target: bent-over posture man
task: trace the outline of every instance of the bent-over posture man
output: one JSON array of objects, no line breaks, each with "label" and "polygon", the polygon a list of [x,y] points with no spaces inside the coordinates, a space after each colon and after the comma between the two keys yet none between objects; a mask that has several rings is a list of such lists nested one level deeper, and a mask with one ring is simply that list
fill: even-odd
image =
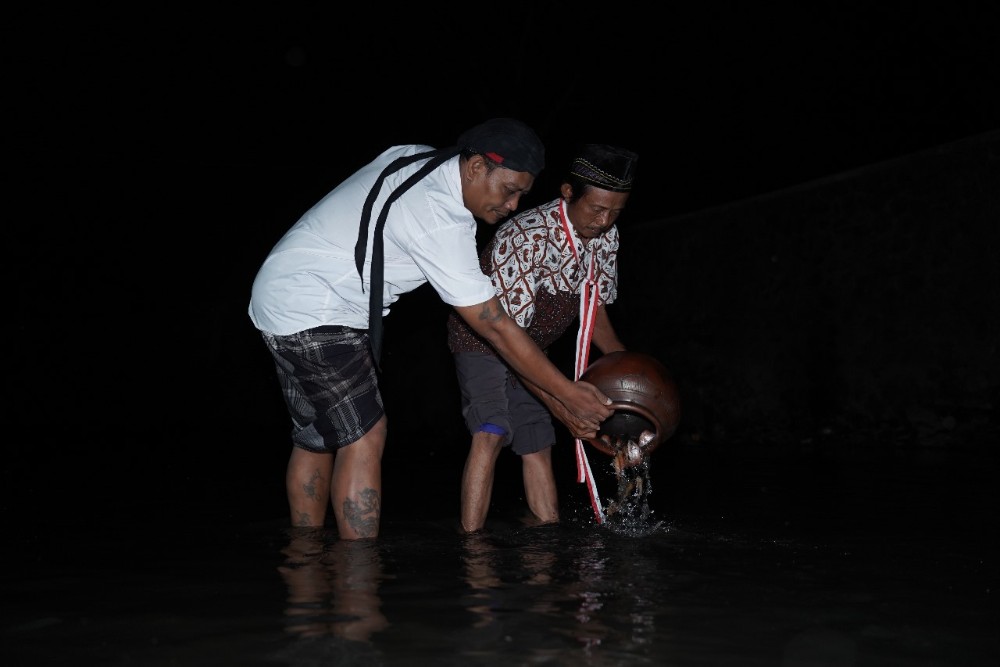
[{"label": "bent-over posture man", "polygon": [[575,433],[595,435],[601,421],[612,414],[607,397],[591,384],[570,380],[548,361],[541,349],[505,314],[479,265],[476,249],[476,219],[494,225],[514,211],[544,165],[544,147],[535,132],[517,119],[491,119],[464,132],[455,146],[440,150],[424,145],[394,145],[345,180],[299,218],[267,255],[253,282],[248,314],[271,351],[292,423],[292,449],[285,477],[292,526],[321,527],[331,504],[341,539],[375,538],[378,534],[382,509],[381,464],[387,433],[387,421],[377,381],[383,317],[399,297],[429,281],[443,301],[520,373],[549,392],[562,408],[566,426]]}]

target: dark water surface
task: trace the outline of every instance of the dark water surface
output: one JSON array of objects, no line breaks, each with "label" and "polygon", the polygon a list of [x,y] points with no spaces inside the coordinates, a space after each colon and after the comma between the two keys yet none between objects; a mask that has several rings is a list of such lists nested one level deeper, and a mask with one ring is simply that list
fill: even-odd
[{"label": "dark water surface", "polygon": [[[61,525],[10,529],[5,537],[2,583],[2,665],[534,665],[991,666],[1000,664],[995,456],[922,451],[831,456],[808,452],[783,457],[763,455],[767,448],[677,449],[651,461],[651,518],[596,525],[583,486],[561,481],[562,524],[531,529],[518,520],[524,504],[516,492],[499,492],[487,531],[470,537],[457,533],[457,491],[435,488],[387,507],[378,541],[340,542],[331,531],[290,531],[279,507],[202,520],[179,504],[177,521],[111,523],[91,514]],[[519,487],[519,478],[501,470],[500,489]],[[386,472],[387,489],[404,472]]]}]

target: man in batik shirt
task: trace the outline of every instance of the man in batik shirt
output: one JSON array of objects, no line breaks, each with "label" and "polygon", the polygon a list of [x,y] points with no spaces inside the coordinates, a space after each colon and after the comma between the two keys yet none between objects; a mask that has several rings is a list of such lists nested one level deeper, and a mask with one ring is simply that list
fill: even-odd
[{"label": "man in batik shirt", "polygon": [[[617,257],[619,234],[615,222],[625,207],[633,185],[637,156],[632,151],[601,144],[587,144],[578,152],[561,184],[560,197],[533,209],[527,210],[500,225],[481,255],[481,269],[491,278],[497,297],[507,313],[544,351],[579,319],[578,345],[592,343],[603,354],[625,349],[612,325],[605,307],[617,297]],[[483,530],[491,501],[495,466],[501,449],[509,447],[521,457],[523,483],[532,523],[547,524],[559,521],[558,499],[550,452],[556,438],[551,414],[564,410],[558,401],[512,372],[494,350],[461,319],[451,314],[448,321],[448,344],[454,357],[462,398],[462,414],[473,439],[462,476],[461,527],[466,533]]]}]

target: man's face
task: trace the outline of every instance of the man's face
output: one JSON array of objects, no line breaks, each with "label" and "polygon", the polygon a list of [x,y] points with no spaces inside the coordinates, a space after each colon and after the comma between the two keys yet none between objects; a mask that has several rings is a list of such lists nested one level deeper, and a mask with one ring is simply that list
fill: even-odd
[{"label": "man's face", "polygon": [[491,225],[498,223],[517,209],[521,197],[529,192],[535,179],[530,173],[513,171],[502,167],[496,167],[490,170],[482,156],[474,156],[462,167],[462,180],[463,198],[466,208],[477,218]]},{"label": "man's face", "polygon": [[[573,226],[581,238],[588,239],[594,238],[606,232],[616,221],[624,209],[630,194],[614,192],[595,187],[586,187],[583,196],[567,205],[567,214]],[[563,195],[568,201],[572,191],[568,184],[563,185]]]}]

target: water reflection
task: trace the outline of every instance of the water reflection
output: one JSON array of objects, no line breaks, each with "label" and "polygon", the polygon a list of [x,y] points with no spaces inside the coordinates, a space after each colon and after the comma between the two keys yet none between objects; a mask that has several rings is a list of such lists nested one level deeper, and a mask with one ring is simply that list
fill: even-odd
[{"label": "water reflection", "polygon": [[587,498],[576,486],[565,498],[562,524],[528,528],[520,522],[521,503],[493,514],[488,533],[467,537],[458,532],[450,487],[439,498],[415,497],[413,516],[388,516],[378,541],[340,541],[324,530],[288,532],[285,519],[166,523],[99,529],[97,518],[78,530],[6,530],[3,553],[20,558],[0,583],[6,607],[0,617],[2,665],[201,665],[336,667],[551,665],[574,667],[631,667],[692,665],[994,667],[999,663],[996,593],[1000,564],[995,538],[997,460],[962,459],[954,466],[887,460],[762,458],[759,450],[743,447],[689,460],[653,455],[655,491],[649,495],[649,519],[619,526],[617,514],[597,525]]},{"label": "water reflection", "polygon": [[[568,650],[589,661],[607,646],[640,646],[656,635],[656,596],[664,593],[656,587],[656,550],[630,536],[601,526],[566,523],[556,526],[536,527],[465,536],[462,545],[462,561],[468,590],[461,603],[475,616],[471,626],[478,629],[475,643],[480,650],[485,636],[496,642],[493,647],[509,657],[520,656],[533,662],[544,661],[555,652],[565,657]],[[652,578],[649,591],[640,584],[644,575]],[[461,645],[462,630],[456,627],[454,638]],[[667,533],[647,527],[647,536],[657,532]],[[518,636],[517,646],[504,646]]]},{"label": "water reflection", "polygon": [[[553,570],[557,563],[556,546],[543,538],[554,529],[553,525],[523,530],[528,535],[534,534],[543,537],[539,542],[529,541],[518,545],[513,549],[506,549],[501,539],[483,532],[464,536],[462,561],[465,569],[465,580],[471,590],[466,597],[468,610],[479,616],[475,626],[482,627],[496,620],[496,610],[504,608],[509,609],[509,603],[502,603],[496,592],[515,584],[534,587],[548,587],[554,583]],[[549,613],[557,610],[550,595],[543,589],[529,594],[529,602],[524,611],[536,613]],[[513,561],[503,558],[506,553]]]},{"label": "water reflection", "polygon": [[579,580],[569,586],[568,592],[577,600],[572,615],[580,625],[575,634],[576,640],[583,645],[588,653],[610,635],[611,631],[602,619],[604,606],[605,580],[608,563],[605,543],[601,536],[597,535],[586,548],[576,551],[580,555],[574,559],[572,570],[579,573]]},{"label": "water reflection", "polygon": [[389,623],[381,611],[379,588],[383,578],[383,567],[377,542],[373,540],[339,540],[336,535],[324,529],[291,528],[288,544],[282,551],[286,559],[278,569],[288,588],[288,594],[285,614],[288,620],[286,631],[294,635],[309,638],[331,635],[354,641],[368,641],[373,634],[385,629]]}]

